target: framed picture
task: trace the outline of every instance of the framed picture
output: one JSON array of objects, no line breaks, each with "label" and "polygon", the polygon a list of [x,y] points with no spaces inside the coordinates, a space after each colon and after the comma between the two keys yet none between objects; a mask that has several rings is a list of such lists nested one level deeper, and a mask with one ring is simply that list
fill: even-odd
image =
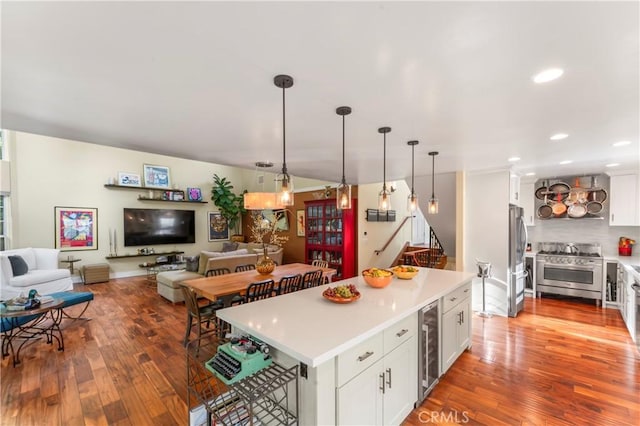
[{"label": "framed picture", "polygon": [[184,201],[185,195],[184,191],[172,191],[172,200],[175,201]]},{"label": "framed picture", "polygon": [[229,228],[226,219],[222,217],[221,213],[217,212],[208,212],[208,235],[209,233],[208,241],[220,241],[229,239]]},{"label": "framed picture", "polygon": [[289,225],[288,214],[287,210],[272,210],[266,209],[268,210],[262,210],[261,214],[263,218],[268,220],[271,224],[274,220],[278,220],[277,221],[276,229],[282,231],[289,231]]},{"label": "framed picture", "polygon": [[145,187],[154,188],[169,189],[171,185],[170,175],[169,168],[164,166],[153,165],[149,165],[145,164],[143,167],[144,173],[144,181]]},{"label": "framed picture", "polygon": [[199,188],[187,188],[187,192],[188,200],[191,201],[202,201],[202,196],[201,189]]},{"label": "framed picture", "polygon": [[297,235],[298,236],[304,237],[305,235],[305,228],[306,224],[305,217],[305,210],[297,210],[296,213]]},{"label": "framed picture", "polygon": [[54,209],[55,231],[55,248],[65,251],[88,250],[98,250],[97,237],[97,218],[98,212],[97,208],[86,208],[60,207],[56,206]]},{"label": "framed picture", "polygon": [[140,175],[135,173],[125,172],[118,172],[118,185],[123,186],[142,187]]}]

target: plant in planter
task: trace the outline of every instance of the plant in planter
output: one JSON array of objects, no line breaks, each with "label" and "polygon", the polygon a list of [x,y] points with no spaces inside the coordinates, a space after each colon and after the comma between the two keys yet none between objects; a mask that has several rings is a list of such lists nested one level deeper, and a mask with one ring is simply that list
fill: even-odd
[{"label": "plant in planter", "polygon": [[244,240],[240,231],[240,219],[242,214],[245,213],[243,196],[235,194],[232,190],[234,188],[230,181],[225,178],[221,178],[215,173],[213,177],[214,183],[211,193],[211,199],[218,208],[223,218],[226,219],[229,228],[234,230],[234,236],[238,236],[240,241]]}]

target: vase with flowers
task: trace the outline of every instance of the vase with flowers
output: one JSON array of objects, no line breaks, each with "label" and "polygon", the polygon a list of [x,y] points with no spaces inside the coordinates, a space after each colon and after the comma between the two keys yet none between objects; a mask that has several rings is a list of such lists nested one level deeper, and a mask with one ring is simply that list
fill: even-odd
[{"label": "vase with flowers", "polygon": [[288,235],[282,235],[282,231],[278,226],[279,221],[287,214],[287,210],[279,210],[274,213],[273,217],[269,218],[265,217],[262,212],[256,211],[252,213],[252,223],[250,228],[252,241],[256,243],[262,244],[263,253],[256,263],[256,269],[260,274],[267,275],[271,273],[275,268],[275,262],[269,257],[267,244],[281,247],[288,239]]}]

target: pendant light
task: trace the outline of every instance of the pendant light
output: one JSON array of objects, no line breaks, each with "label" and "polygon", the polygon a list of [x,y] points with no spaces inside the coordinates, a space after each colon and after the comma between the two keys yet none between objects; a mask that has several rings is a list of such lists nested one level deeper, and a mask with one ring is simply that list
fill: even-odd
[{"label": "pendant light", "polygon": [[414,153],[415,145],[419,144],[419,141],[413,140],[406,143],[411,146],[412,152],[412,161],[411,184],[411,192],[408,198],[407,206],[407,210],[412,213],[416,211],[418,206],[418,198],[414,190]]},{"label": "pendant light", "polygon": [[286,206],[294,206],[294,191],[293,182],[290,175],[288,173],[286,163],[286,135],[285,90],[293,86],[293,78],[287,75],[277,75],[274,79],[274,84],[278,87],[282,89],[282,103],[283,125],[283,161],[282,172],[276,179],[280,184],[279,192],[277,189],[276,192],[276,197],[279,205]]},{"label": "pendant light", "polygon": [[378,129],[378,132],[383,134],[383,185],[382,190],[379,194],[378,201],[378,211],[385,212],[391,208],[390,193],[386,186],[386,134],[391,131],[391,127],[382,127]]},{"label": "pendant light", "polygon": [[336,109],[336,113],[342,117],[342,179],[336,190],[336,206],[338,210],[351,209],[351,185],[346,184],[345,175],[345,116],[350,114],[353,110],[347,106],[343,106]]},{"label": "pendant light", "polygon": [[430,199],[428,203],[428,214],[438,214],[438,200],[434,194],[434,185],[435,179],[434,181],[435,165],[435,157],[439,154],[436,150],[428,153],[428,155],[432,157],[432,194]]},{"label": "pendant light", "polygon": [[[274,163],[261,161],[255,163],[256,169],[255,176],[257,181],[262,184],[262,192],[247,192],[243,194],[244,202],[244,208],[247,210],[266,210],[264,209],[278,210],[283,208],[283,206],[279,205],[275,192],[264,192],[264,182],[266,169],[272,167]],[[257,179],[258,175],[258,170],[262,170],[262,174],[259,180]]]}]

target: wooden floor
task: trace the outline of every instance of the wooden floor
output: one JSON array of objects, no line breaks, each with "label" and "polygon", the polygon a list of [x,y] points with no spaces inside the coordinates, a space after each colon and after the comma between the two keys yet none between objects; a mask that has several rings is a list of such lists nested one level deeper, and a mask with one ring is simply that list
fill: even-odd
[{"label": "wooden floor", "polygon": [[[473,349],[462,355],[422,405],[407,418],[405,425],[443,424],[524,425],[640,425],[640,358],[616,310],[597,308],[593,305],[548,299],[536,300],[527,299],[524,312],[514,319],[474,317]],[[22,364],[13,368],[8,357],[1,361],[1,399],[0,421],[2,425],[187,425],[185,353],[181,343],[184,330],[185,313],[183,304],[173,305],[157,295],[155,289],[147,286],[144,278],[131,278],[76,288],[95,292],[95,299],[85,314],[92,321],[78,321],[64,328],[65,350],[61,352],[41,341],[30,345],[22,352]]]}]

